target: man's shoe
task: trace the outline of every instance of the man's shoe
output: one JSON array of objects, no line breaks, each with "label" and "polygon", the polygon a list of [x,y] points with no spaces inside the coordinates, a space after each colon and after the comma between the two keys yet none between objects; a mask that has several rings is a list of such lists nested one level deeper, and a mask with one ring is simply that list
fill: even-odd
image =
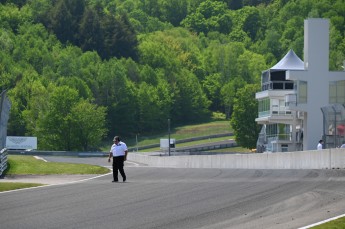
[{"label": "man's shoe", "polygon": [[124,183],[126,180],[126,178],[124,178],[123,181]]},{"label": "man's shoe", "polygon": [[114,180],[111,182],[118,182],[118,180]]}]

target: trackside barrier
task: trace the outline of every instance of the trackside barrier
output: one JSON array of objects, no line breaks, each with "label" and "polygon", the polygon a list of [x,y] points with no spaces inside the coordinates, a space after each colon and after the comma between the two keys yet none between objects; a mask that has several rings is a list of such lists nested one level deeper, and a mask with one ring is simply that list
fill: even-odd
[{"label": "trackside barrier", "polygon": [[[233,133],[222,133],[224,134],[219,134],[204,136],[197,137],[185,139],[176,140],[175,144],[176,143],[177,144],[189,142],[196,141],[213,138],[216,138],[229,136],[233,136]],[[158,144],[154,144],[142,146],[134,147],[129,147],[128,150],[129,152],[133,152],[137,150],[142,150],[159,147],[160,146],[159,142]]]},{"label": "trackside barrier", "polygon": [[3,172],[7,169],[7,149],[5,148],[6,149],[2,149],[0,152],[0,176],[1,176]]},{"label": "trackside barrier", "polygon": [[[331,149],[304,151],[277,153],[258,153],[236,154],[199,155],[165,156],[150,156],[146,153],[144,154],[129,152],[128,156],[128,160],[134,161],[152,166],[164,167],[187,168],[218,168],[241,169],[345,169],[345,148],[335,148]],[[77,152],[55,151],[18,151],[8,150],[8,154],[12,154],[46,156],[65,156],[88,157],[104,157],[108,155],[108,153],[102,152]]]},{"label": "trackside barrier", "polygon": [[304,151],[277,153],[255,153],[241,154],[209,155],[195,155],[173,156],[151,156],[135,153],[129,153],[128,158],[129,160],[149,165],[150,166],[166,167],[185,168],[218,168],[241,169],[345,169],[345,149],[341,148],[335,148],[332,149]]},{"label": "trackside barrier", "polygon": [[83,152],[63,151],[41,151],[33,150],[29,151],[21,150],[10,150],[9,149],[8,154],[13,155],[25,155],[44,156],[63,156],[82,157],[104,157],[109,155],[109,153],[105,152]]}]

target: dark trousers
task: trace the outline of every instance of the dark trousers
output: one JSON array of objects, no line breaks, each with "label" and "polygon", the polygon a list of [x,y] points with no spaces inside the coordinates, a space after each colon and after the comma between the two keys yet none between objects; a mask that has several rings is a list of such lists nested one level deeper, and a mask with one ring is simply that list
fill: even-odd
[{"label": "dark trousers", "polygon": [[118,171],[119,171],[124,181],[126,180],[126,176],[124,170],[124,156],[116,156],[118,157],[113,157],[113,165],[112,163],[113,169],[113,179],[114,181],[118,181]]}]

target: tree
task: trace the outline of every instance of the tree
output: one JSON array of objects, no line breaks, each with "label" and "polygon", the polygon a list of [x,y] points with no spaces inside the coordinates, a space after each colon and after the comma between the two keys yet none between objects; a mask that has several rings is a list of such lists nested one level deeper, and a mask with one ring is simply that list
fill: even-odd
[{"label": "tree", "polygon": [[41,81],[42,80],[35,80],[35,81],[27,83],[27,89],[29,92],[27,95],[26,100],[27,100],[26,104],[27,104],[22,112],[22,117],[25,122],[26,132],[26,134],[33,137],[38,130],[37,122],[42,116],[43,112],[47,109],[48,105],[48,101],[47,99],[49,95],[49,93],[47,89]]},{"label": "tree", "polygon": [[79,25],[79,44],[82,50],[85,51],[91,51],[95,50],[98,51],[102,50],[103,40],[103,36],[99,19],[99,17],[96,11],[92,9],[88,8],[89,9],[86,9]]},{"label": "tree", "polygon": [[48,110],[47,108],[41,118],[38,121],[38,127],[37,136],[40,140],[39,148],[43,149],[52,150],[76,150],[75,146],[76,144],[73,138],[73,133],[74,129],[72,124],[71,113],[72,108],[78,103],[78,94],[77,90],[71,89],[66,86],[58,87],[51,85],[50,90],[53,90],[49,98]]},{"label": "tree", "polygon": [[109,59],[112,57],[126,57],[126,58],[130,57],[135,60],[137,59],[137,47],[138,43],[134,29],[130,23],[126,15],[123,15],[117,18],[111,15],[104,15],[101,20],[101,24],[102,32],[104,39],[103,43],[102,48],[99,52],[99,55],[104,59]]},{"label": "tree", "polygon": [[238,59],[244,52],[246,50],[243,44],[239,42],[231,42],[226,44],[222,44],[217,41],[212,41],[208,47],[203,50],[203,68],[210,74],[214,74],[218,73],[221,74],[221,83],[224,84],[228,82],[239,75],[238,69],[239,69]]},{"label": "tree", "polygon": [[179,26],[181,21],[187,16],[188,10],[188,4],[187,0],[171,0],[169,1],[163,1],[163,11],[164,11],[163,15],[165,16],[165,20],[169,22],[174,26]]},{"label": "tree", "polygon": [[172,118],[175,122],[180,124],[201,122],[207,120],[210,116],[210,112],[208,109],[210,105],[210,101],[208,100],[206,95],[203,91],[201,85],[194,74],[186,70],[184,70],[175,76],[177,81],[172,84],[171,83],[172,91],[174,94],[174,103],[172,113]]},{"label": "tree", "polygon": [[48,68],[52,67],[53,63],[53,59],[52,50],[57,41],[56,38],[50,35],[49,34],[42,24],[36,24],[26,23],[19,27],[17,36],[16,37],[16,43],[15,47],[13,51],[13,55],[14,60],[18,62],[23,61],[26,63],[31,65],[39,74],[43,73],[44,68]]},{"label": "tree", "polygon": [[222,87],[220,92],[220,96],[222,107],[224,107],[224,111],[223,111],[225,114],[227,119],[229,119],[231,117],[233,109],[234,102],[236,95],[237,91],[242,88],[247,84],[244,80],[244,79],[240,77],[237,77],[231,80]]},{"label": "tree", "polygon": [[59,40],[63,43],[71,42],[73,44],[78,44],[78,40],[79,36],[78,31],[80,22],[85,9],[85,0],[57,0],[51,9],[50,14],[46,15],[49,17],[47,27],[51,29],[57,36]]},{"label": "tree", "polygon": [[141,83],[138,91],[139,121],[139,132],[154,133],[157,131],[162,130],[166,125],[166,121],[169,116],[170,111],[172,103],[171,102],[171,96],[168,87],[168,85],[165,81],[161,80],[157,86],[148,85],[146,82]]},{"label": "tree", "polygon": [[31,15],[27,12],[24,10],[20,10],[20,7],[17,6],[13,4],[0,4],[0,19],[1,17],[0,24],[0,28],[4,29],[3,28],[11,30],[15,33],[19,26],[26,22],[31,20]]},{"label": "tree", "polygon": [[261,20],[258,8],[252,7],[247,8],[248,12],[245,20],[243,25],[243,29],[253,41],[255,40],[259,29],[263,27],[259,24],[261,24]]},{"label": "tree", "polygon": [[65,43],[68,41],[74,41],[73,39],[73,35],[75,32],[75,30],[73,30],[73,26],[75,23],[73,20],[73,16],[70,11],[68,7],[65,3],[65,0],[59,0],[52,10],[51,14],[49,14],[50,20],[49,22],[50,26],[49,26],[56,35],[61,42]]},{"label": "tree", "polygon": [[258,112],[258,104],[255,98],[255,93],[258,91],[259,87],[258,85],[248,84],[243,88],[239,90],[236,95],[237,97],[234,101],[234,109],[230,123],[234,131],[235,139],[238,144],[243,147],[248,148],[256,148],[256,144],[259,132],[260,132],[260,126],[255,122]]},{"label": "tree", "polygon": [[138,42],[135,31],[129,20],[127,15],[125,14],[124,14],[119,17],[119,24],[118,31],[116,31],[116,35],[117,39],[116,49],[117,53],[114,55],[119,58],[121,57],[130,58],[134,60],[138,60],[138,55],[137,50]]},{"label": "tree", "polygon": [[107,129],[105,128],[106,118],[106,107],[101,107],[91,103],[86,100],[80,100],[76,105],[72,107],[70,117],[71,115],[71,124],[73,127],[72,137],[73,139],[75,149],[82,149],[86,151],[93,149],[96,149],[107,132]]},{"label": "tree", "polygon": [[105,122],[106,112],[106,108],[97,106],[84,99],[80,98],[77,90],[64,86],[57,87],[51,84],[47,90],[52,91],[47,100],[47,108],[40,111],[39,117],[37,120],[37,126],[33,133],[40,139],[39,144],[39,149],[54,150],[65,150],[69,151],[74,150],[88,150],[92,147],[96,147],[100,142],[106,133]]},{"label": "tree", "polygon": [[221,83],[221,78],[220,74],[216,74],[218,73],[207,76],[202,82],[202,85],[207,96],[207,97],[211,102],[211,104],[210,109],[213,111],[219,111],[221,110],[221,106],[220,99],[221,99],[220,92],[222,84]]},{"label": "tree", "polygon": [[161,31],[146,35],[142,37],[141,42],[139,46],[140,56],[141,63],[149,65],[154,68],[159,68],[164,69],[167,74],[174,73],[180,69],[185,68],[193,72],[195,71],[200,64],[201,55],[199,45],[200,41],[196,36],[190,33],[186,29],[180,28],[175,28],[177,29],[166,30],[162,32]]},{"label": "tree", "polygon": [[217,31],[225,33],[229,33],[231,29],[232,25],[232,21],[228,11],[227,12],[227,7],[225,3],[217,1],[206,0],[201,3],[194,13],[189,14],[180,24],[185,27],[195,31],[198,33],[204,33],[206,34],[211,31]]},{"label": "tree", "polygon": [[303,46],[304,42],[303,35],[304,29],[303,31],[304,20],[302,17],[298,16],[294,16],[286,22],[286,26],[285,29],[282,34],[280,39],[281,47],[282,50],[285,50],[286,53],[288,49],[293,49],[296,54],[301,57],[303,56]]},{"label": "tree", "polygon": [[[28,68],[20,69],[20,74],[16,80],[16,86],[10,89],[8,94],[11,102],[12,103],[9,121],[8,127],[8,131],[9,135],[20,136],[25,136],[27,132],[30,133],[35,126],[35,123],[26,123],[27,121],[34,122],[36,121],[37,113],[37,109],[45,107],[45,101],[46,97],[41,86],[41,82],[38,81],[39,75],[29,66],[24,66]],[[24,116],[23,112],[27,110],[32,112],[30,119],[27,120]],[[29,101],[36,95],[36,97],[33,98],[38,100],[35,101]],[[12,72],[13,75],[16,72]],[[43,102],[40,105],[39,102]]]},{"label": "tree", "polygon": [[142,41],[139,45],[139,49],[140,57],[141,64],[146,64],[154,68],[161,68],[167,70],[165,71],[174,72],[180,68],[181,62],[177,59],[177,55],[175,51],[172,47],[175,42],[171,38],[167,36],[162,32],[156,32],[142,37]]},{"label": "tree", "polygon": [[255,83],[259,84],[260,80],[261,72],[267,68],[264,57],[262,55],[254,53],[249,51],[246,51],[238,57],[238,76],[242,78],[248,83],[253,84]]},{"label": "tree", "polygon": [[83,80],[78,77],[60,77],[56,82],[56,83],[58,86],[62,86],[64,85],[70,87],[68,88],[76,89],[80,98],[92,100],[93,98],[93,96],[90,89],[84,80]]},{"label": "tree", "polygon": [[[99,76],[97,80],[99,87],[98,96],[100,105],[107,107],[107,115],[108,127],[110,131],[116,131],[115,134],[123,136],[129,134],[137,133],[137,111],[138,107],[137,98],[137,89],[134,83],[129,80],[126,75],[127,71],[122,61],[116,59],[112,59],[104,63],[100,68]],[[115,132],[109,132],[112,136]]]}]

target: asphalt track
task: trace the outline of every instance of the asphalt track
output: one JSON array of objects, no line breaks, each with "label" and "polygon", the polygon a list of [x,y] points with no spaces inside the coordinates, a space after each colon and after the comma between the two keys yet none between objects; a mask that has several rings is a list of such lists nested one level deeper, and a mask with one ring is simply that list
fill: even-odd
[{"label": "asphalt track", "polygon": [[[127,228],[202,228],[206,229],[217,228],[275,228],[279,229],[292,228],[298,228],[340,215],[345,214],[345,170],[246,170],[224,169],[187,169],[148,167],[131,162],[126,162],[126,170],[128,182],[111,183],[111,174],[79,182],[46,186],[38,188],[0,193],[0,227],[8,229],[15,228],[114,228],[118,229]],[[106,158],[64,158],[52,157],[47,160],[87,163],[109,166],[106,162]]]}]

